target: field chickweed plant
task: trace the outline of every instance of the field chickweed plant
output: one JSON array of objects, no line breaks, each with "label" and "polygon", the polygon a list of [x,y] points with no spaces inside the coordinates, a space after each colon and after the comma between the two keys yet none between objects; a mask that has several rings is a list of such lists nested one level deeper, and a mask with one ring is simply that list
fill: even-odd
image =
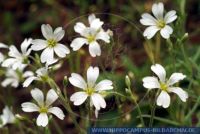
[{"label": "field chickweed plant", "polygon": [[[2,109],[0,117],[0,133],[5,134],[16,132],[22,134],[28,133],[35,134],[48,134],[83,133],[87,133],[89,127],[165,127],[169,126],[176,127],[186,126],[191,127],[200,127],[200,114],[199,110],[200,100],[200,63],[200,49],[191,49],[188,45],[188,40],[189,34],[183,30],[186,17],[184,9],[184,2],[180,2],[181,4],[180,9],[167,11],[169,8],[160,2],[158,3],[153,3],[149,11],[144,11],[140,14],[141,18],[136,22],[114,14],[104,13],[92,13],[75,19],[65,26],[59,26],[55,29],[49,24],[41,24],[41,34],[34,37],[24,39],[21,44],[19,49],[14,45],[8,45],[0,43],[0,65],[1,86],[0,97]],[[146,56],[144,63],[137,65],[133,63],[133,59],[126,53],[121,54],[120,50],[127,49],[134,49],[120,42],[119,33],[112,26],[112,22],[108,22],[108,18],[103,21],[104,15],[122,20],[136,30],[138,35],[141,34],[140,42],[142,42],[144,47],[143,49]],[[72,35],[69,35],[68,29],[72,28]],[[66,36],[70,36],[70,42],[65,40]],[[127,34],[128,38],[133,38],[132,34]],[[137,60],[143,59],[140,56]],[[139,24],[137,28],[135,23]],[[138,42],[130,42],[133,44]]]}]

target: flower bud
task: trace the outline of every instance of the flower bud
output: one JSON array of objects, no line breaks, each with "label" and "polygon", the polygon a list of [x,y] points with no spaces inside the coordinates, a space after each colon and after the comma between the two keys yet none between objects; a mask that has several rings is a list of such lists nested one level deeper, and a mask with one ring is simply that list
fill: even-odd
[{"label": "flower bud", "polygon": [[128,88],[129,87],[130,87],[131,84],[130,79],[128,75],[127,74],[125,78],[125,82]]},{"label": "flower bud", "polygon": [[63,83],[64,86],[67,86],[68,84],[68,80],[67,76],[64,76]]}]

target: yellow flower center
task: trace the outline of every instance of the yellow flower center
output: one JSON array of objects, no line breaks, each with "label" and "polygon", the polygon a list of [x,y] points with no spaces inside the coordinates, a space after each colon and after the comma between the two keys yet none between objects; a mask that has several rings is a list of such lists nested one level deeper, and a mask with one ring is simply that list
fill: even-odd
[{"label": "yellow flower center", "polygon": [[157,26],[160,28],[164,28],[166,24],[164,20],[158,20],[157,22]]},{"label": "yellow flower center", "polygon": [[164,83],[160,83],[160,86],[161,90],[166,91],[167,91],[168,87],[168,85]]},{"label": "yellow flower center", "polygon": [[88,38],[87,39],[90,44],[92,42],[95,41],[95,36],[91,35],[90,35],[86,37]]},{"label": "yellow flower center", "polygon": [[94,89],[92,88],[87,88],[86,91],[86,93],[90,96],[94,93]]},{"label": "yellow flower center", "polygon": [[47,113],[48,111],[49,110],[45,107],[41,107],[39,112],[42,113]]},{"label": "yellow flower center", "polygon": [[55,47],[57,43],[58,42],[54,39],[49,39],[48,41],[47,39],[48,46],[51,47]]}]

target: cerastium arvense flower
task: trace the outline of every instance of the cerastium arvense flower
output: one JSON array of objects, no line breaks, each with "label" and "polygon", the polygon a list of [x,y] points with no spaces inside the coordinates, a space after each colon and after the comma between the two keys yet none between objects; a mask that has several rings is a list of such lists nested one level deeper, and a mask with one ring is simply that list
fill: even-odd
[{"label": "cerastium arvense flower", "polygon": [[[151,49],[152,63],[151,69],[157,76],[147,76],[142,79],[143,87],[137,85],[140,85],[138,78],[142,78],[146,66],[140,68],[130,63],[131,61],[126,57],[119,55],[120,59],[108,56],[104,63],[101,58],[94,58],[103,54],[101,49],[108,49],[111,53],[115,51],[115,44],[112,31],[107,28],[104,22],[91,13],[88,17],[88,26],[81,22],[77,22],[74,26],[67,27],[58,27],[54,30],[49,24],[41,24],[41,32],[45,39],[33,39],[29,38],[24,40],[20,46],[21,50],[19,52],[17,46],[11,45],[10,46],[0,43],[0,65],[1,86],[6,88],[6,95],[18,96],[20,99],[30,91],[33,100],[27,99],[31,102],[20,102],[21,106],[20,110],[24,112],[17,116],[12,113],[16,109],[12,109],[14,105],[19,105],[14,99],[10,101],[8,96],[4,101],[4,96],[0,95],[0,98],[5,105],[3,112],[0,116],[0,128],[7,129],[8,124],[16,124],[20,131],[26,130],[26,132],[39,133],[49,133],[51,125],[55,127],[55,132],[61,133],[61,127],[59,121],[64,119],[67,114],[66,122],[73,123],[78,131],[77,133],[86,133],[86,128],[98,125],[98,122],[91,118],[94,111],[97,120],[103,119],[106,116],[110,118],[115,116],[115,113],[122,115],[122,122],[126,121],[132,121],[132,118],[140,118],[140,121],[134,120],[133,125],[146,127],[146,123],[144,119],[150,117],[150,128],[153,123],[154,115],[156,108],[156,104],[165,108],[169,107],[174,98],[170,97],[171,93],[175,93],[181,100],[178,104],[182,106],[182,101],[186,102],[189,97],[189,88],[192,89],[194,83],[197,85],[197,76],[194,72],[198,72],[197,64],[194,62],[199,60],[199,54],[188,58],[182,46],[181,50],[184,56],[184,61],[178,59],[181,55],[175,51],[176,47],[170,47],[169,51],[173,51],[173,54],[177,54],[177,58],[172,59],[178,62],[173,65],[167,65],[165,69],[162,65],[153,63],[162,63],[166,65],[167,61],[157,60],[162,58],[162,54],[160,54],[161,42],[160,37],[162,36],[171,46],[178,44],[177,48],[182,45],[184,38],[180,38],[181,32],[177,36],[175,31],[171,42],[169,38],[173,32],[173,28],[169,25],[177,19],[176,11],[173,10],[165,13],[163,2],[152,4],[152,11],[153,15],[145,12],[139,22],[143,25],[148,26],[142,35],[148,39],[152,39],[157,32],[158,38],[155,39],[156,48],[152,47]],[[171,114],[166,116],[168,119],[157,117],[158,121],[179,125],[179,127],[181,123],[185,124],[192,122],[187,119],[191,117],[198,106],[197,102],[191,111],[183,109],[183,113],[175,110],[175,112],[180,113],[180,118],[175,121],[171,121]],[[83,47],[83,45],[88,45],[89,52],[89,56],[85,55],[81,57],[80,53],[76,52],[71,52],[66,43],[59,43],[65,37],[65,29],[72,27],[74,31],[80,35],[80,37],[75,37],[69,44],[73,51],[77,51]],[[151,115],[145,115],[147,104],[153,104],[143,99],[155,90],[156,88],[157,94],[151,98],[155,99],[154,105],[151,109]],[[150,51],[150,47],[154,45],[153,40],[145,40],[145,50]],[[144,88],[149,89],[139,103],[141,95],[136,94]],[[30,113],[34,112],[38,114],[36,120],[28,117],[25,112]],[[174,72],[167,80],[166,73],[168,69]],[[138,112],[125,113],[130,109],[136,108]],[[114,102],[113,108],[111,112],[106,110],[111,108],[110,102]],[[183,80],[187,83],[183,86],[177,83]],[[105,116],[98,116],[99,111],[105,112]],[[130,74],[131,78],[127,75],[124,82],[124,76],[123,72]],[[113,61],[113,64],[107,64],[107,60]],[[86,80],[79,73],[86,74]],[[52,114],[61,119],[57,121]],[[182,70],[184,74],[176,72]],[[122,123],[117,120],[118,126]],[[173,44],[172,40],[176,40],[176,43]],[[19,96],[18,91],[23,93]],[[62,67],[61,72],[57,70]],[[185,72],[184,67],[188,67]],[[188,93],[182,89],[187,89]],[[30,123],[27,128],[26,123]],[[190,68],[190,63],[192,63],[192,67]],[[60,100],[56,103],[53,103],[57,100]],[[127,58],[129,60],[122,61]],[[13,106],[9,105],[13,102]],[[133,107],[128,104],[133,104]],[[100,69],[102,72],[100,76]],[[17,89],[16,92],[13,88]],[[127,103],[130,107],[126,106]],[[177,21],[177,24],[181,22]],[[46,93],[46,99],[44,96]],[[184,115],[188,112],[188,115]],[[37,128],[35,131],[33,128]],[[129,31],[128,27],[126,30]]]}]

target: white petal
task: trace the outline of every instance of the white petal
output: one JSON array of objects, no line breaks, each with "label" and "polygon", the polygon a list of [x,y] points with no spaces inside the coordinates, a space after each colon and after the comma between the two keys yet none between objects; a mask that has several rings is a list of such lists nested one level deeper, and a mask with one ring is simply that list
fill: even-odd
[{"label": "white petal", "polygon": [[156,4],[158,3],[154,4],[153,3],[152,10],[152,11],[154,15],[157,19],[163,19],[164,6],[163,3],[159,2],[161,3]]},{"label": "white petal", "polygon": [[0,43],[0,48],[7,48],[9,47],[5,44],[4,43]]},{"label": "white petal", "polygon": [[51,89],[47,92],[46,101],[46,106],[49,106],[58,99],[58,95],[57,94],[54,90],[55,89]]},{"label": "white petal", "polygon": [[35,104],[31,102],[25,102],[21,104],[22,110],[25,112],[35,112],[39,111],[39,107]]},{"label": "white petal", "polygon": [[173,92],[176,93],[183,102],[187,102],[186,101],[188,98],[188,93],[182,89],[178,87],[171,87],[167,90],[169,90],[169,92]]},{"label": "white petal", "polygon": [[41,50],[47,47],[47,41],[39,39],[34,39],[36,40],[32,40],[31,42],[33,45],[31,47],[32,50],[37,51]]},{"label": "white petal", "polygon": [[47,48],[42,52],[41,57],[41,62],[43,63],[48,62],[49,63],[53,61],[54,61],[54,52],[53,48]]},{"label": "white petal", "polygon": [[92,102],[97,110],[100,110],[100,108],[105,108],[106,107],[106,103],[104,99],[100,94],[94,93],[94,95],[93,93],[91,97],[92,101]]},{"label": "white petal", "polygon": [[38,105],[43,106],[44,102],[44,97],[43,93],[40,89],[36,88],[31,90],[31,95],[35,100],[38,104]]},{"label": "white petal", "polygon": [[97,79],[99,75],[99,68],[98,67],[94,67],[90,66],[87,71],[87,79],[88,87],[92,87],[91,88],[94,86]]},{"label": "white petal", "polygon": [[102,28],[99,33],[96,35],[96,39],[99,39],[105,41],[106,43],[110,43],[110,37],[107,32],[105,32]]},{"label": "white petal", "polygon": [[3,114],[0,116],[4,118],[3,120],[3,124],[12,123],[16,122],[15,121],[15,117],[12,112],[9,108],[10,107],[6,106],[5,107],[3,110]]},{"label": "white petal", "polygon": [[165,15],[164,20],[166,24],[173,22],[175,19],[176,21],[177,16],[176,13],[177,12],[173,10],[171,11],[170,11]]},{"label": "white petal", "polygon": [[[29,46],[30,46],[32,39],[28,38],[30,39],[26,39],[22,42],[21,46],[21,50],[23,54],[27,54],[28,50],[27,52]],[[30,51],[29,52],[30,54]]]},{"label": "white petal", "polygon": [[143,34],[144,37],[147,37],[147,39],[151,39],[156,33],[159,29],[157,26],[150,26],[146,28]]},{"label": "white petal", "polygon": [[37,79],[37,77],[33,76],[28,78],[24,81],[23,86],[24,87],[28,87],[33,81]]},{"label": "white petal", "polygon": [[100,91],[105,90],[109,90],[113,89],[112,82],[113,81],[107,80],[103,80],[101,81],[95,86],[95,90]]},{"label": "white petal", "polygon": [[148,77],[143,78],[143,85],[144,87],[149,89],[160,88],[160,85],[157,78],[156,77],[152,77],[148,76]]},{"label": "white petal", "polygon": [[38,117],[37,116],[37,121],[36,122],[38,126],[46,127],[48,123],[48,117],[46,113],[40,113]]},{"label": "white petal", "polygon": [[62,110],[58,107],[51,107],[53,108],[49,108],[48,111],[49,112],[53,114],[59,118],[59,119],[63,120],[65,116]]},{"label": "white petal", "polygon": [[95,41],[89,44],[89,51],[91,56],[94,57],[102,55],[101,54],[101,49],[99,44]]},{"label": "white petal", "polygon": [[88,96],[85,92],[77,92],[73,94],[72,95],[70,98],[70,102],[71,100],[74,104],[75,105],[77,106],[82,104],[83,103],[84,103]]},{"label": "white petal", "polygon": [[159,106],[163,106],[161,107],[165,108],[169,107],[170,103],[170,97],[166,91],[162,91],[158,97],[157,100],[157,105]]},{"label": "white petal", "polygon": [[103,24],[102,20],[101,22],[100,19],[97,18],[93,20],[90,25],[91,28],[97,29],[101,28],[101,27]]},{"label": "white petal", "polygon": [[54,34],[54,39],[58,42],[59,41],[64,37],[65,33],[65,31],[61,28],[63,27],[59,27],[55,29]]},{"label": "white petal", "polygon": [[79,22],[75,24],[77,25],[74,26],[75,33],[76,32],[82,35],[84,30],[85,30],[86,26],[82,23]]},{"label": "white petal", "polygon": [[9,51],[8,55],[12,57],[21,57],[21,54],[20,53],[15,46],[14,47],[13,45],[9,47]]},{"label": "white petal", "polygon": [[8,78],[4,80],[1,84],[3,87],[7,87],[8,85],[12,85],[14,87],[18,87],[18,81],[12,78]]},{"label": "white petal", "polygon": [[74,86],[82,89],[86,89],[87,87],[87,85],[85,81],[82,77],[83,76],[78,75],[80,74],[72,73],[70,79],[69,77],[69,82]]},{"label": "white petal", "polygon": [[55,53],[60,57],[63,58],[67,55],[65,54],[69,54],[70,52],[70,51],[65,45],[61,44],[57,44],[54,48]]},{"label": "white petal", "polygon": [[166,72],[164,68],[159,64],[156,64],[151,66],[151,70],[159,77],[160,81],[164,83],[165,81],[166,76]]},{"label": "white petal", "polygon": [[99,110],[95,109],[95,117],[98,118]]},{"label": "white petal", "polygon": [[147,26],[150,25],[151,26],[152,25],[156,25],[156,20],[153,16],[148,13],[144,13],[143,15],[142,13],[142,19],[140,19],[140,23]]},{"label": "white petal", "polygon": [[92,15],[89,15],[88,20],[90,25],[92,22],[92,21],[96,19],[96,16],[94,14],[90,14]]},{"label": "white petal", "polygon": [[1,52],[0,54],[0,64],[3,60],[4,62],[4,56]]},{"label": "white petal", "polygon": [[47,67],[43,67],[41,68],[40,68],[36,70],[36,74],[39,76],[43,76],[48,74],[48,68]]},{"label": "white petal", "polygon": [[88,44],[88,43],[87,39],[83,38],[77,38],[73,40],[70,45],[72,47],[73,51],[76,51],[80,49],[84,44]]},{"label": "white petal", "polygon": [[31,71],[27,71],[25,72],[24,72],[23,76],[24,78],[33,76],[35,74]]},{"label": "white petal", "polygon": [[187,76],[182,74],[183,73],[173,73],[170,77],[168,81],[168,85],[172,85],[180,81],[181,80],[182,80]]},{"label": "white petal", "polygon": [[167,39],[171,36],[169,35],[173,33],[173,29],[169,26],[167,25],[162,29],[160,30],[160,34],[161,34],[163,38]]},{"label": "white petal", "polygon": [[5,60],[4,60],[2,64],[2,67],[12,67],[13,65],[17,60],[18,59],[13,58],[9,58]]},{"label": "white petal", "polygon": [[52,27],[48,24],[44,24],[41,26],[41,30],[43,35],[46,39],[51,39],[53,36],[53,31]]}]

